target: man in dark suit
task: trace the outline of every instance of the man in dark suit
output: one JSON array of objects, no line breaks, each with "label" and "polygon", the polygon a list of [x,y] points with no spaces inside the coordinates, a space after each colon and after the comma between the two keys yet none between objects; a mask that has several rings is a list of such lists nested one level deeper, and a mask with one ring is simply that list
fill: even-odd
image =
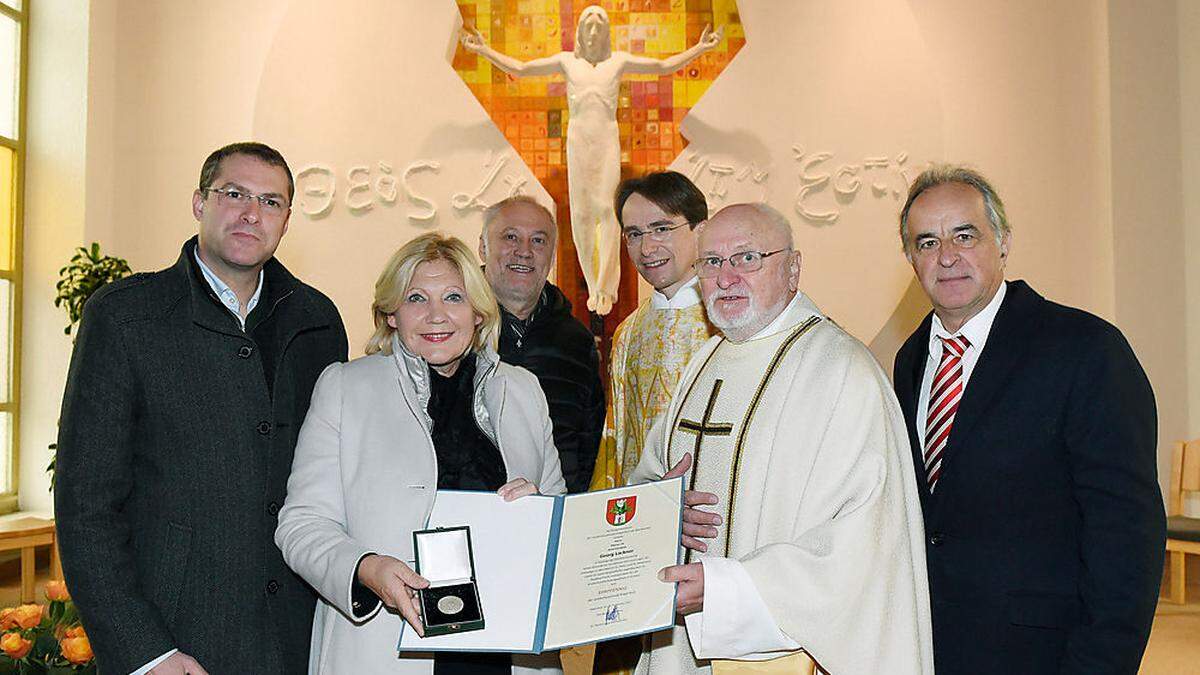
[{"label": "man in dark suit", "polygon": [[1088,313],[1047,301],[1022,281],[1004,282],[1003,273],[1012,237],[1001,200],[981,174],[956,166],[927,169],[913,184],[899,221],[904,250],[934,308],[895,357],[894,384],[905,415],[918,473],[925,526],[936,670],[941,675],[1073,673],[1135,675],[1150,632],[1162,571],[1165,520],[1156,471],[1156,409],[1149,382],[1130,346],[1115,327]]},{"label": "man in dark suit", "polygon": [[278,511],[284,500],[297,434],[306,413],[314,383],[327,364],[347,359],[347,339],[338,311],[326,296],[297,280],[273,256],[287,225],[295,183],[280,153],[259,143],[239,143],[216,150],[204,163],[192,203],[200,234],[186,242],[176,264],[156,273],[139,274],[100,289],[86,305],[65,389],[58,443],[56,518],[65,575],[103,673],[294,674],[306,670],[315,594],[287,568],[272,540]]}]

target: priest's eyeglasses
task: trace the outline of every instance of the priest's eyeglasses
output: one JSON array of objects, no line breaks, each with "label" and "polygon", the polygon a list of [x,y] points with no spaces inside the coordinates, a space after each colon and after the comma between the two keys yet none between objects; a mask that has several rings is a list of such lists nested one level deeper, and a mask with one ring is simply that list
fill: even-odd
[{"label": "priest's eyeglasses", "polygon": [[285,201],[278,194],[256,194],[234,187],[228,188],[204,188],[202,192],[217,193],[219,203],[223,206],[235,206],[242,207],[250,204],[251,200],[257,200],[260,206],[264,211],[273,215],[282,214],[288,207]]},{"label": "priest's eyeglasses", "polygon": [[656,242],[665,242],[669,237],[671,232],[689,224],[686,222],[669,226],[669,221],[665,221],[645,230],[631,228],[624,230],[622,234],[626,244],[631,247],[637,246],[642,242],[644,237]]},{"label": "priest's eyeglasses", "polygon": [[723,265],[727,260],[734,272],[743,273],[748,273],[760,270],[763,265],[763,259],[781,252],[790,251],[790,247],[767,252],[751,251],[743,251],[735,253],[725,259],[719,256],[704,256],[697,259],[693,264],[697,276],[701,278],[712,278],[718,276]]}]

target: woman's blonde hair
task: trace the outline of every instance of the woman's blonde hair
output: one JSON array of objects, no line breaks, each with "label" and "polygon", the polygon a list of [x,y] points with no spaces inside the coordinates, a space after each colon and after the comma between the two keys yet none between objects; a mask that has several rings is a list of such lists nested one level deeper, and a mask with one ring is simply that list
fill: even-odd
[{"label": "woman's blonde hair", "polygon": [[437,231],[418,236],[401,247],[389,260],[377,280],[372,308],[375,331],[366,344],[365,354],[377,353],[392,354],[392,338],[397,330],[388,325],[387,318],[398,310],[411,283],[418,264],[445,259],[462,274],[468,302],[481,321],[476,327],[472,343],[472,351],[477,351],[486,345],[494,350],[497,348],[500,325],[500,311],[494,295],[472,251],[458,238],[445,236]]}]

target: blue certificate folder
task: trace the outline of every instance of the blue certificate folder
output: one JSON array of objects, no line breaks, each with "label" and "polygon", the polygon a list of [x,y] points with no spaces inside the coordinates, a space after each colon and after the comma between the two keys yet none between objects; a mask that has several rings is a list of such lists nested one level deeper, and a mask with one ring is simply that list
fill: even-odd
[{"label": "blue certificate folder", "polygon": [[533,495],[505,503],[496,493],[439,490],[426,528],[470,526],[474,568],[485,629],[421,638],[405,623],[398,642],[399,652],[464,651],[534,653],[665,629],[674,624],[676,585],[657,580],[658,570],[681,561],[683,478],[599,491],[561,496]]}]

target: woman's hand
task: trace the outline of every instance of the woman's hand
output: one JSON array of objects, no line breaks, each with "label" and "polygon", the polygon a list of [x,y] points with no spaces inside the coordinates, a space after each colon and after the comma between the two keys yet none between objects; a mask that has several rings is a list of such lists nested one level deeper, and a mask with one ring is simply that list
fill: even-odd
[{"label": "woman's hand", "polygon": [[403,617],[417,632],[419,636],[424,637],[419,604],[415,590],[429,587],[429,582],[415,572],[405,563],[390,556],[371,554],[362,559],[358,567],[358,580],[378,596],[385,605],[400,612]]},{"label": "woman's hand", "polygon": [[524,496],[534,494],[538,494],[537,486],[522,477],[511,481],[500,487],[497,493],[503,498],[505,502],[510,502]]}]

